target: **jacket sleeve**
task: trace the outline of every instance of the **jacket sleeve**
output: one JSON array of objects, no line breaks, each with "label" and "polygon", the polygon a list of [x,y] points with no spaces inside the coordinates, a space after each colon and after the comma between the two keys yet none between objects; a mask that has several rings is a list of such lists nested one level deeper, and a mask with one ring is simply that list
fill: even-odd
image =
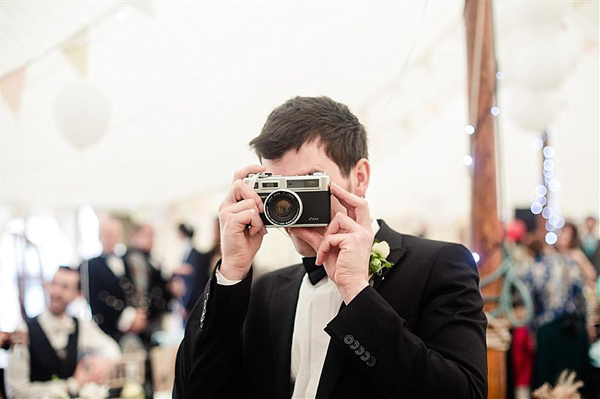
[{"label": "jacket sleeve", "polygon": [[348,304],[325,328],[333,341],[345,348],[360,365],[385,398],[412,397],[416,392],[421,397],[487,398],[487,369],[485,333],[487,321],[483,312],[483,301],[479,291],[477,269],[469,251],[461,245],[453,244],[442,248],[433,266],[421,303],[414,306],[420,306],[419,319],[416,331],[410,331],[407,322],[371,287],[367,287]]},{"label": "jacket sleeve", "polygon": [[252,271],[248,276],[238,284],[227,286],[217,284],[214,273],[193,309],[188,319],[183,340],[177,354],[173,398],[179,399],[196,398],[240,398],[242,394],[242,330],[249,302],[252,277]]}]

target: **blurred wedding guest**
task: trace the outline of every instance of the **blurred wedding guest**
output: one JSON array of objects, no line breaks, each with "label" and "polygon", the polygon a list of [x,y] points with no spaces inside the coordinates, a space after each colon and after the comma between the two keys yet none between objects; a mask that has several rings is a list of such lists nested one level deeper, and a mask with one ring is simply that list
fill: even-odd
[{"label": "blurred wedding guest", "polygon": [[102,255],[82,263],[81,268],[84,287],[93,317],[103,331],[118,341],[127,333],[139,334],[145,331],[148,325],[147,306],[137,301],[135,287],[129,271],[123,258],[114,253],[117,245],[123,242],[123,231],[120,222],[113,218],[101,221],[99,236],[103,249]]},{"label": "blurred wedding guest", "polygon": [[182,278],[184,285],[183,294],[181,297],[181,303],[184,309],[184,319],[190,313],[198,298],[203,291],[209,278],[210,260],[207,255],[199,252],[193,245],[194,230],[189,224],[181,223],[178,227],[178,233],[179,239],[183,241],[183,245],[182,264],[174,270],[174,274],[175,278]]},{"label": "blurred wedding guest", "polygon": [[[533,370],[534,352],[533,348],[530,329],[526,326],[521,326],[511,329],[512,338],[510,351],[512,378],[515,399],[529,399],[531,396],[531,383]],[[539,258],[541,249],[541,241],[534,242],[527,235],[527,229],[524,221],[518,218],[509,222],[506,227],[505,238],[504,242],[506,250],[514,268],[515,273],[520,277],[524,276],[533,262],[534,257]],[[525,311],[523,298],[516,289],[513,293],[513,306],[516,312],[522,313]],[[525,246],[525,241],[529,244]]]},{"label": "blurred wedding guest", "polygon": [[574,370],[579,378],[585,382],[584,391],[594,392],[593,382],[589,376],[591,371],[588,356],[589,343],[586,325],[586,303],[584,295],[585,281],[581,268],[569,257],[559,252],[549,250],[536,257],[536,261],[531,265],[524,279],[530,290],[534,306],[534,314],[532,324],[532,332],[535,337],[536,349],[534,357],[533,379],[531,389],[534,390],[547,382],[554,383],[564,369]]},{"label": "blurred wedding guest", "polygon": [[209,259],[209,275],[211,275],[218,261],[221,257],[221,250],[220,229],[219,220],[217,216],[213,222],[213,243],[211,249],[207,252],[207,256]]},{"label": "blurred wedding guest", "polygon": [[[27,342],[27,333],[23,331],[4,332],[0,331],[0,349],[8,351],[13,345],[23,344]],[[0,368],[0,399],[6,398],[6,394],[4,380],[5,372],[4,368]]]},{"label": "blurred wedding guest", "polygon": [[598,236],[597,220],[594,216],[590,216],[586,218],[581,235],[581,246],[585,254],[594,267],[597,273],[600,274],[600,240]]},{"label": "blurred wedding guest", "polygon": [[581,244],[579,238],[577,226],[570,222],[565,222],[565,224],[561,231],[556,243],[556,247],[560,252],[573,259],[578,266],[580,267],[587,284],[593,287],[595,283],[597,275],[593,265],[590,262],[581,249]]},{"label": "blurred wedding guest", "polygon": [[[139,333],[144,345],[148,348],[151,344],[150,340],[153,332],[161,329],[162,316],[167,312],[167,307],[172,296],[167,287],[167,282],[162,277],[159,264],[152,258],[151,253],[154,243],[154,228],[147,224],[134,226],[131,238],[131,245],[124,257],[125,273],[133,287],[133,295],[129,295],[130,304],[142,309],[147,309],[147,328]],[[131,286],[127,285],[129,289],[125,289],[125,293],[131,293]]]},{"label": "blurred wedding guest", "polygon": [[37,317],[24,321],[19,330],[28,333],[28,343],[13,345],[10,351],[6,379],[7,394],[9,398],[32,398],[77,396],[79,390],[88,383],[102,384],[106,382],[116,362],[120,360],[121,352],[116,342],[100,330],[94,322],[73,317],[66,315],[66,309],[70,302],[80,295],[79,278],[78,271],[62,265],[55,274],[47,288],[49,299],[49,307]]},{"label": "blurred wedding guest", "polygon": [[597,321],[598,303],[596,292],[596,282],[597,274],[595,269],[581,249],[577,227],[572,222],[566,222],[560,234],[556,243],[556,248],[567,257],[573,260],[580,269],[585,279],[584,294],[587,314],[586,317],[588,333],[592,341],[596,339],[596,334],[594,325]]}]

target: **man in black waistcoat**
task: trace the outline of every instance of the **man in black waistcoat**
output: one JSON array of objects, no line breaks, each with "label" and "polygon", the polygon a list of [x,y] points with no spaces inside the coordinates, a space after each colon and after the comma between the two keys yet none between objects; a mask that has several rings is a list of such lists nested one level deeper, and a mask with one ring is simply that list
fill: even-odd
[{"label": "man in black waistcoat", "polygon": [[[365,196],[370,180],[366,130],[347,107],[326,97],[296,97],[277,108],[269,115],[260,135],[251,142],[263,166],[249,166],[235,173],[232,188],[220,207],[222,259],[206,289],[189,317],[184,339],[177,355],[174,398],[189,398],[483,398],[487,397],[486,324],[476,265],[470,252],[461,245],[427,240],[397,233],[383,222],[372,218]],[[252,263],[267,231],[262,219],[265,206],[253,188],[241,179],[263,171],[278,175],[290,176],[325,172],[332,180],[331,186],[323,188],[330,194],[332,220],[326,227],[285,227],[299,253],[304,257],[303,264],[280,269],[252,281]],[[274,204],[270,212],[283,218],[292,207],[290,200]],[[390,175],[390,183],[400,187],[401,179]],[[277,198],[294,198],[289,192]]]},{"label": "man in black waistcoat", "polygon": [[6,381],[8,397],[15,398],[63,397],[67,394],[76,395],[80,388],[88,382],[102,383],[106,381],[113,366],[120,358],[120,351],[117,343],[99,329],[95,323],[66,315],[67,305],[80,295],[79,284],[79,273],[75,270],[61,266],[54,276],[47,288],[50,304],[48,309],[35,318],[25,320],[20,330],[28,333],[28,345],[14,345],[10,350]]},{"label": "man in black waistcoat", "polygon": [[103,331],[118,342],[125,333],[141,334],[146,330],[148,323],[147,306],[137,300],[135,286],[128,266],[121,254],[115,254],[115,249],[123,240],[122,226],[118,220],[109,218],[101,221],[100,226],[99,238],[103,247],[102,255],[83,262],[80,267],[82,272],[82,279],[86,297],[90,305],[93,318]]}]

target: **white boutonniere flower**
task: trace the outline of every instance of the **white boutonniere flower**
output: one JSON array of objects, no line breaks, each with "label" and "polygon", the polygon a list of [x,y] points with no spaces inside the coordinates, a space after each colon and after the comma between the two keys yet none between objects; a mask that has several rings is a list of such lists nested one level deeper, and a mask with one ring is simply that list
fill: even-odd
[{"label": "white boutonniere flower", "polygon": [[390,268],[394,265],[386,259],[390,252],[389,244],[385,241],[374,240],[374,242],[371,251],[369,267],[369,274],[381,276],[383,269]]}]

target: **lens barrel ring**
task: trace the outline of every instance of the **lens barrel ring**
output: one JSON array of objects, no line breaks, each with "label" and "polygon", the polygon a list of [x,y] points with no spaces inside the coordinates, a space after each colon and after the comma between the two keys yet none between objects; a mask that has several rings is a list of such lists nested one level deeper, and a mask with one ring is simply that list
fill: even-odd
[{"label": "lens barrel ring", "polygon": [[[283,227],[292,225],[296,223],[302,214],[303,208],[301,199],[295,192],[285,189],[279,189],[270,193],[264,201],[264,213],[267,220],[275,226]],[[281,200],[289,203],[291,210],[288,215],[277,215],[276,207]]]}]

